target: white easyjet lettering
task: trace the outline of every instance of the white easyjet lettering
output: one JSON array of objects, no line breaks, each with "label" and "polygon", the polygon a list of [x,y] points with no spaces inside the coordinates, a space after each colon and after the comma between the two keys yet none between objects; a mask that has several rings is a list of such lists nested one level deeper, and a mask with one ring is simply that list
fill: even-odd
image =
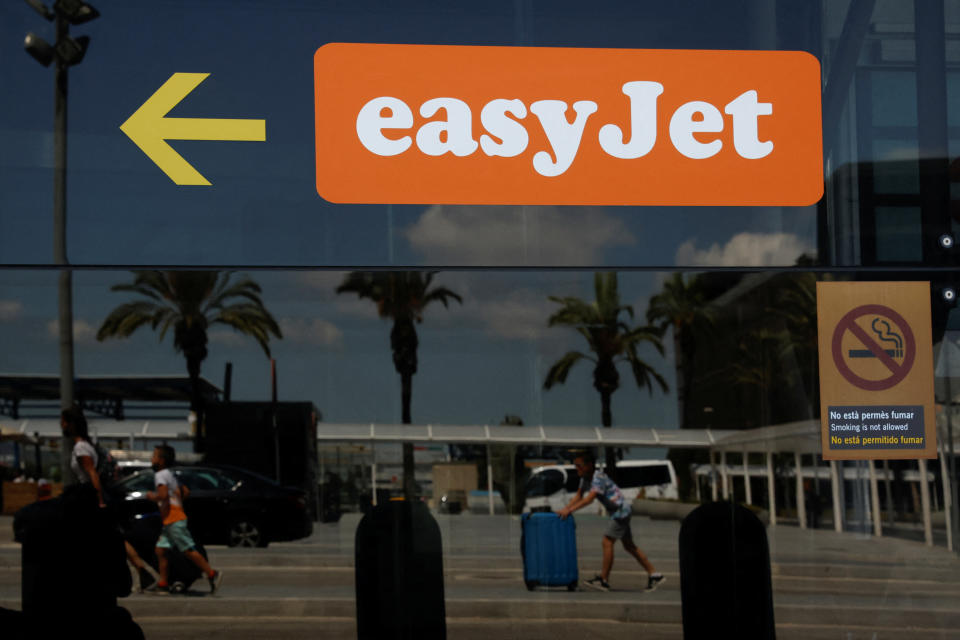
[{"label": "white easyjet lettering", "polygon": [[490,136],[485,134],[480,136],[480,144],[483,151],[489,156],[514,157],[522,153],[527,147],[529,140],[528,133],[522,124],[506,116],[507,112],[521,119],[527,117],[527,109],[521,100],[495,99],[487,104],[481,111],[481,122],[484,128],[491,134],[500,138],[502,142],[498,143]]},{"label": "white easyjet lettering", "polygon": [[459,157],[470,155],[478,148],[478,144],[472,137],[472,117],[470,108],[465,102],[452,98],[435,98],[424,103],[420,109],[421,116],[428,118],[433,116],[441,109],[446,110],[447,121],[433,121],[425,124],[417,131],[416,140],[418,148],[426,154],[432,156],[439,156],[449,152]]},{"label": "white easyjet lettering", "polygon": [[[378,97],[368,102],[361,110],[357,118],[356,128],[359,139],[366,148],[377,155],[386,156],[397,155],[407,150],[412,144],[412,139],[408,136],[395,140],[384,137],[382,129],[407,129],[413,126],[413,114],[407,104],[397,98],[389,97]],[[384,116],[383,111],[389,111],[390,115]]]},{"label": "white easyjet lettering", "polygon": [[758,95],[756,91],[752,90],[742,94],[725,107],[724,112],[733,117],[734,146],[738,154],[747,159],[758,159],[771,154],[775,144],[771,141],[760,142],[758,138],[758,125],[757,120],[760,115],[772,115],[772,103],[757,103]]},{"label": "white easyjet lettering", "polygon": [[[719,110],[710,103],[699,101],[693,101],[685,104],[678,108],[671,119],[669,127],[670,137],[676,149],[686,157],[694,159],[705,159],[716,155],[722,149],[722,141],[716,140],[706,143],[699,142],[692,134],[703,132],[717,133],[723,130],[723,117]],[[694,114],[701,114],[701,120],[694,120]]]},{"label": "white easyjet lettering", "polygon": [[651,151],[655,143],[657,134],[656,125],[656,100],[663,92],[663,85],[656,82],[637,81],[624,84],[621,91],[630,98],[631,108],[631,124],[633,128],[630,143],[625,143],[622,128],[612,124],[607,124],[600,129],[599,140],[602,149],[611,156],[623,159],[634,159],[642,157]]},{"label": "white easyjet lettering", "polygon": [[[473,137],[472,112],[468,104],[456,98],[443,97],[428,100],[420,106],[419,113],[423,118],[433,118],[442,108],[447,119],[425,122],[416,132],[416,147],[427,156],[439,156],[448,153],[458,157],[470,156],[479,148],[489,157],[515,157],[527,150],[530,138],[522,120],[527,118],[527,108],[520,99],[494,99],[484,105],[479,116],[486,133],[481,135],[479,143]],[[743,158],[753,160],[767,157],[774,150],[774,141],[759,141],[758,117],[773,115],[773,103],[759,102],[757,90],[748,90],[727,104],[722,111],[707,101],[690,101],[678,107],[669,119],[669,136],[674,148],[685,157],[696,160],[711,158],[721,152],[724,142],[717,137],[709,140],[698,138],[697,134],[720,134],[725,128],[724,114],[731,116],[734,151]],[[532,163],[535,172],[547,177],[560,176],[570,168],[579,150],[588,118],[599,109],[596,102],[584,99],[573,103],[574,121],[568,121],[568,104],[560,100],[538,100],[528,108],[537,118],[551,149],[534,152]],[[621,86],[630,103],[629,141],[621,127],[615,124],[606,124],[599,129],[598,141],[603,151],[615,158],[630,160],[644,157],[655,147],[657,139],[657,101],[664,92],[662,83],[648,81],[631,81]],[[378,156],[394,156],[407,151],[413,144],[409,134],[394,140],[385,136],[383,129],[410,130],[414,124],[412,109],[396,97],[383,96],[372,99],[363,106],[357,116],[356,131],[362,146]]]},{"label": "white easyjet lettering", "polygon": [[537,116],[554,152],[555,163],[547,152],[541,151],[535,154],[533,160],[534,169],[542,175],[549,177],[559,176],[567,170],[572,163],[580,144],[584,128],[588,117],[597,110],[597,103],[590,101],[577,101],[573,106],[576,117],[573,125],[568,122],[566,116],[567,106],[565,102],[554,100],[543,100],[532,103],[530,110]]}]

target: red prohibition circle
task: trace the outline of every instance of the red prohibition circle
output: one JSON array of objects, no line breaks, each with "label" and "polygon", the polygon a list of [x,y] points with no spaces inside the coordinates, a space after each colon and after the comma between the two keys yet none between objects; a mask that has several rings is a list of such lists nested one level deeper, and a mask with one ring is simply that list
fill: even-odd
[{"label": "red prohibition circle", "polygon": [[[911,369],[916,355],[916,342],[911,328],[902,316],[887,306],[875,304],[870,304],[856,307],[841,318],[834,331],[832,339],[832,351],[833,359],[838,370],[845,379],[856,387],[870,391],[881,391],[891,388],[904,380]],[[894,321],[904,334],[904,355],[902,364],[898,364],[884,351],[882,346],[854,322],[860,317],[869,314],[874,314],[884,316]],[[855,373],[847,363],[842,350],[842,338],[848,330],[869,349],[892,373],[889,377],[879,380],[868,380]]]}]

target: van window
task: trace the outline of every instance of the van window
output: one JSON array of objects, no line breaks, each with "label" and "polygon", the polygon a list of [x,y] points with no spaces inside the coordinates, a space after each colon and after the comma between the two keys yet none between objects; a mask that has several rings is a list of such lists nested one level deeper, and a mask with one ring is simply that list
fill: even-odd
[{"label": "van window", "polygon": [[653,466],[630,467],[622,466],[617,468],[618,484],[622,487],[636,487],[666,484],[670,484],[672,480],[670,475],[668,466],[664,465],[651,465]]}]

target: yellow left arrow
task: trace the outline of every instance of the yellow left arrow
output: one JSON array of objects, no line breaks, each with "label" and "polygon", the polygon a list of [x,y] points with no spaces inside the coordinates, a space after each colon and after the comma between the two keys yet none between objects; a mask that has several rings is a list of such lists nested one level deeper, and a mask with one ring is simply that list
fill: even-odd
[{"label": "yellow left arrow", "polygon": [[245,119],[175,118],[166,118],[166,114],[208,77],[209,73],[174,73],[149,99],[120,126],[121,130],[178,185],[211,185],[205,178],[165,141],[173,140],[266,141],[265,120]]}]

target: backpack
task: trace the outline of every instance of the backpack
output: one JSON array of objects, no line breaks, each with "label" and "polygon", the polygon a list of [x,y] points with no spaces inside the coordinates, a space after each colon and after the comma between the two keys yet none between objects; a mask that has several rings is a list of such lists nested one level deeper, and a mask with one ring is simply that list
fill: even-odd
[{"label": "backpack", "polygon": [[96,470],[99,476],[101,482],[101,486],[104,487],[114,482],[118,477],[117,461],[107,450],[103,448],[97,443],[93,445],[96,451],[97,459]]},{"label": "backpack", "polygon": [[100,479],[101,487],[105,487],[115,481],[118,477],[117,461],[109,452],[98,444],[91,442],[96,454],[97,459],[95,469]]}]

